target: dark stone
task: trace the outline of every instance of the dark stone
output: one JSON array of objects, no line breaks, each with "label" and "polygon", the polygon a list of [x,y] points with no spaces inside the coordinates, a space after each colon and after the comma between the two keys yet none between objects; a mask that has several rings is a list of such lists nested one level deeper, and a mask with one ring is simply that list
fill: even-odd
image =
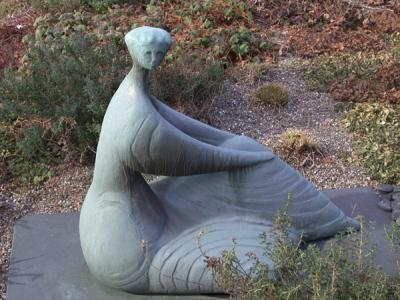
[{"label": "dark stone", "polygon": [[400,202],[400,192],[397,192],[393,193],[391,199],[392,197],[392,201],[396,202]]},{"label": "dark stone", "polygon": [[[211,299],[221,298],[225,296],[193,296],[135,295],[119,291],[102,286],[90,275],[83,258],[80,246],[78,230],[78,222],[79,216],[76,212],[68,214],[27,216],[17,221],[15,227],[13,245],[8,283],[7,300],[42,300],[46,299],[63,300],[113,300],[176,299]],[[378,246],[376,264],[380,265],[390,274],[395,274],[396,263],[387,243],[384,225],[391,225],[391,214],[378,209],[376,205],[378,197],[373,190],[366,188],[345,190],[330,190],[325,192],[348,216],[364,215],[366,222],[375,221],[375,226],[370,235],[370,241]]]},{"label": "dark stone", "polygon": [[380,184],[377,186],[377,190],[384,193],[391,193],[393,190],[393,186],[389,184]]},{"label": "dark stone", "polygon": [[392,199],[393,197],[392,206],[392,219],[395,221],[400,218],[400,193],[394,193]]},{"label": "dark stone", "polygon": [[387,199],[383,198],[380,200],[379,200],[377,204],[379,208],[385,211],[390,212],[392,211],[392,208],[391,201]]}]

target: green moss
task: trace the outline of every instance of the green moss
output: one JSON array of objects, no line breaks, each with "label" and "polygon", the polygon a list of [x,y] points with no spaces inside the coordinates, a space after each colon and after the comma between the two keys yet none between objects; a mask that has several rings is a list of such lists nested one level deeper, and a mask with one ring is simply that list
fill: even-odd
[{"label": "green moss", "polygon": [[283,106],[287,104],[289,100],[289,97],[288,92],[286,88],[280,85],[272,84],[268,84],[263,86],[256,91],[253,96],[253,100],[258,103],[260,103],[266,105],[270,105],[278,107]]}]

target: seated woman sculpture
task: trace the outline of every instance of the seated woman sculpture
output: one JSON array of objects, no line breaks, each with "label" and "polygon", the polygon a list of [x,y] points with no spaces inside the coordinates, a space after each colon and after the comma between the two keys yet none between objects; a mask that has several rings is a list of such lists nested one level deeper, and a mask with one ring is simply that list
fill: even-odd
[{"label": "seated woman sculpture", "polygon": [[[101,282],[109,286],[135,293],[208,293],[221,292],[214,286],[211,271],[205,266],[203,254],[216,255],[232,247],[232,238],[236,240],[236,250],[239,258],[244,258],[247,252],[253,251],[273,270],[273,264],[269,258],[263,256],[259,235],[264,232],[273,243],[274,237],[272,226],[275,214],[286,205],[289,193],[292,199],[288,212],[292,220],[293,234],[302,233],[305,240],[309,241],[331,236],[350,227],[358,228],[359,223],[348,217],[301,175],[272,153],[269,149],[250,138],[219,130],[188,117],[172,109],[149,94],[147,83],[148,71],[159,66],[171,44],[171,37],[165,30],[149,27],[140,27],[129,32],[124,38],[133,61],[133,67],[123,81],[110,102],[104,118],[98,145],[93,180],[84,202],[80,217],[80,236],[83,253],[91,273]],[[142,173],[160,175],[159,179],[148,184],[142,177]],[[202,230],[201,245],[197,239]]]}]

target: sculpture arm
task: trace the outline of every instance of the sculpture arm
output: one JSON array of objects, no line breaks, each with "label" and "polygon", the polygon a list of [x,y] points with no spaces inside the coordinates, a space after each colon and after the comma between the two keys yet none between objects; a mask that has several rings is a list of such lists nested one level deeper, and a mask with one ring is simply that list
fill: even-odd
[{"label": "sculpture arm", "polygon": [[205,143],[217,146],[239,150],[254,151],[268,151],[270,150],[249,137],[237,135],[221,130],[215,128],[187,116],[174,110],[154,97],[152,97],[152,102],[162,117],[166,119],[172,125],[193,138]]},{"label": "sculpture arm", "polygon": [[267,151],[250,151],[238,150],[215,146],[195,139],[173,126],[159,115],[153,117],[148,117],[143,120],[140,131],[134,140],[131,146],[131,152],[132,156],[130,164],[132,168],[140,172],[157,175],[174,176],[181,176],[192,175],[223,171],[250,166],[272,159],[274,155]]}]

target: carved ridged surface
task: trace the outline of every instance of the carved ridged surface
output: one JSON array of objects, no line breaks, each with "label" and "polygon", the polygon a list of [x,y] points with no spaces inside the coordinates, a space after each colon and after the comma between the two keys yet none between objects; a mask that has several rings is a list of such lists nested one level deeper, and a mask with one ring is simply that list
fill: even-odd
[{"label": "carved ridged surface", "polygon": [[267,258],[263,256],[263,252],[260,242],[260,234],[266,231],[270,237],[272,223],[260,220],[251,220],[247,218],[232,217],[230,218],[221,218],[217,220],[213,220],[197,226],[183,232],[160,248],[153,260],[149,271],[150,287],[150,291],[166,293],[211,293],[220,291],[214,286],[211,270],[206,267],[204,255],[211,256],[220,256],[223,250],[231,250],[235,242],[235,250],[238,256],[241,260],[245,269],[250,267],[251,263],[246,257],[246,253],[250,251],[254,252],[262,261],[272,267],[271,261]]},{"label": "carved ridged surface", "polygon": [[[278,211],[288,203],[290,196],[289,212],[296,230],[303,232],[305,239],[311,240],[328,237],[355,224],[322,193],[316,190],[312,184],[287,164],[276,157],[270,161],[254,166],[233,171],[183,177],[173,177],[163,178],[151,184],[152,189],[162,198],[165,209],[172,216],[168,219],[173,223],[176,218],[185,219],[184,215],[196,215],[196,221],[217,217],[222,214],[247,216],[272,221]],[[196,225],[188,218],[187,226]]]}]

